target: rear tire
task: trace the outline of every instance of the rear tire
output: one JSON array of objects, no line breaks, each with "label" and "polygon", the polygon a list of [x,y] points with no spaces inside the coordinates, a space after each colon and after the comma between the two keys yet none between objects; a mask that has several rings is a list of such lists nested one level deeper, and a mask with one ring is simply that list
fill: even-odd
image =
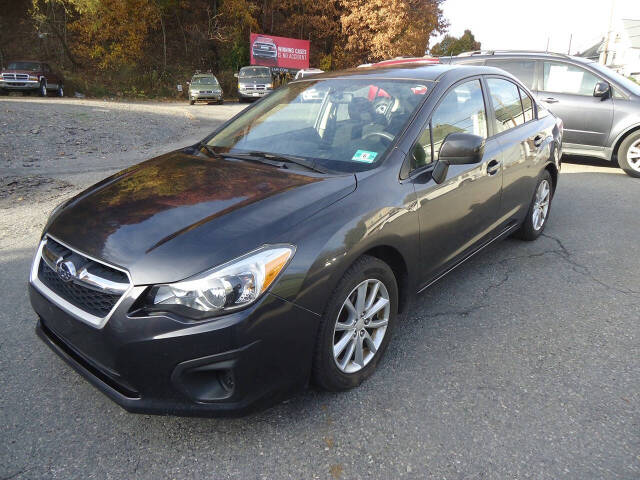
[{"label": "rear tire", "polygon": [[532,241],[538,238],[543,232],[549,217],[553,195],[553,183],[550,173],[545,169],[539,177],[530,206],[527,212],[527,215],[523,223],[513,236],[522,240],[528,241]]},{"label": "rear tire", "polygon": [[189,103],[190,105],[194,105],[195,104],[195,100],[190,100]]},{"label": "rear tire", "polygon": [[9,95],[9,91],[4,89],[0,89],[0,96],[7,96]]},{"label": "rear tire", "polygon": [[624,170],[627,175],[637,178],[640,178],[640,130],[634,132],[627,136],[618,149],[618,165]]},{"label": "rear tire", "polygon": [[[377,258],[365,255],[356,261],[347,271],[339,282],[328,302],[320,323],[314,356],[312,372],[314,383],[321,389],[332,391],[343,391],[357,386],[373,373],[389,342],[396,321],[398,305],[398,289],[395,277],[390,267],[385,263]],[[376,305],[381,308],[375,310]]]},{"label": "rear tire", "polygon": [[57,97],[61,97],[60,98],[64,97],[64,88],[62,84],[61,83],[56,91],[56,92]]}]

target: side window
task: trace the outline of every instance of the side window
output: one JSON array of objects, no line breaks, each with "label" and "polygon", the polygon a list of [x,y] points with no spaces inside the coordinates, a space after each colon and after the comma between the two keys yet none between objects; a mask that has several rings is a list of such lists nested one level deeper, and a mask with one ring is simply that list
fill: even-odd
[{"label": "side window", "polygon": [[416,169],[432,163],[432,157],[431,130],[430,125],[428,125],[422,132],[415,145],[414,144],[411,160],[411,171]]},{"label": "side window", "polygon": [[507,80],[496,78],[488,78],[487,81],[494,110],[496,119],[496,133],[502,132],[508,130],[524,123],[524,114],[519,92],[519,88],[513,83]]},{"label": "side window", "polygon": [[447,93],[433,114],[431,123],[433,144],[434,161],[438,160],[439,149],[445,138],[451,133],[462,132],[476,135],[487,138],[487,120],[481,85],[479,80],[474,80],[458,85]]},{"label": "side window", "polygon": [[595,86],[598,81],[597,77],[589,72],[579,67],[573,65],[556,62],[544,62],[543,91],[550,92],[592,96]]},{"label": "side window", "polygon": [[48,64],[45,64],[43,65],[44,69],[43,69],[45,73],[49,73],[50,72],[50,68]]},{"label": "side window", "polygon": [[520,88],[520,95],[524,112],[524,121],[526,122],[531,121],[534,117],[535,113],[533,107],[533,102],[531,98],[525,91]]},{"label": "side window", "polygon": [[526,86],[531,89],[533,88],[535,61],[531,60],[519,60],[513,59],[509,60],[487,59],[486,64],[487,66],[491,66],[505,70],[517,78]]}]

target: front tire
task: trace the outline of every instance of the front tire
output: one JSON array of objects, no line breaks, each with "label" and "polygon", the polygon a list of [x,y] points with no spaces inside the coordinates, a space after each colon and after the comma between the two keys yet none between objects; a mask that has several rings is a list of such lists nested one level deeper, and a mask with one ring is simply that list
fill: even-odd
[{"label": "front tire", "polygon": [[627,175],[637,178],[640,178],[640,131],[636,131],[627,136],[618,149],[618,165],[624,170]]},{"label": "front tire", "polygon": [[193,105],[195,104],[195,100],[190,100],[189,103],[189,105]]},{"label": "front tire", "polygon": [[40,85],[38,90],[39,96],[44,97],[48,96],[47,95],[47,91],[46,84],[43,80]]},{"label": "front tire", "polygon": [[57,97],[61,97],[60,98],[64,97],[64,89],[62,84],[60,84],[57,89],[56,92]]},{"label": "front tire", "polygon": [[398,289],[395,277],[390,267],[385,263],[377,258],[365,255],[356,261],[343,276],[328,302],[320,324],[314,358],[312,375],[316,385],[324,390],[341,391],[356,387],[373,373],[390,340],[392,331],[396,321],[398,305]]},{"label": "front tire", "polygon": [[538,238],[544,230],[550,213],[551,203],[553,196],[553,184],[550,173],[545,169],[538,180],[530,206],[525,220],[518,231],[513,235],[517,238],[528,241],[532,241]]}]

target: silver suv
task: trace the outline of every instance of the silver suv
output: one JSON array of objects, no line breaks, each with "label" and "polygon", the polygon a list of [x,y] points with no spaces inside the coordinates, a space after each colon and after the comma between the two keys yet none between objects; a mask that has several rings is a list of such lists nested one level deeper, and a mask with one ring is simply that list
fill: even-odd
[{"label": "silver suv", "polygon": [[616,162],[628,175],[640,178],[640,85],[608,68],[588,59],[555,53],[522,51],[477,51],[464,53],[455,57],[440,58],[442,63],[460,63],[498,67],[512,74],[529,87],[539,101],[564,121],[563,151],[567,154],[590,156]]}]

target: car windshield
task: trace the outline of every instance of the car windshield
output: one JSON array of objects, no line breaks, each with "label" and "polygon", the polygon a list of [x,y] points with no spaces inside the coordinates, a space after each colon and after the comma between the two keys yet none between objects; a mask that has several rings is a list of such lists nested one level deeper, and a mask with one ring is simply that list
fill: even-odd
[{"label": "car windshield", "polygon": [[628,78],[605,66],[601,65],[597,63],[591,63],[590,66],[600,72],[604,75],[612,78],[616,82],[628,90],[632,93],[640,96],[640,84],[638,84]]},{"label": "car windshield", "polygon": [[244,78],[263,77],[270,78],[270,68],[250,67],[245,67],[240,70],[239,74],[239,78]]},{"label": "car windshield", "polygon": [[217,78],[214,76],[208,76],[206,77],[196,77],[192,79],[191,84],[196,85],[201,85],[205,84],[210,85],[210,84],[217,85],[218,83]]},{"label": "car windshield", "polygon": [[383,79],[325,79],[294,82],[280,88],[230,123],[206,142],[217,153],[237,153],[262,152],[277,155],[301,157],[330,170],[353,172],[374,168],[382,159],[397,135],[401,132],[430,89],[429,81],[390,80]]},{"label": "car windshield", "polygon": [[36,62],[13,62],[9,63],[7,69],[10,70],[15,70],[34,71],[38,71],[42,68],[40,64]]}]

